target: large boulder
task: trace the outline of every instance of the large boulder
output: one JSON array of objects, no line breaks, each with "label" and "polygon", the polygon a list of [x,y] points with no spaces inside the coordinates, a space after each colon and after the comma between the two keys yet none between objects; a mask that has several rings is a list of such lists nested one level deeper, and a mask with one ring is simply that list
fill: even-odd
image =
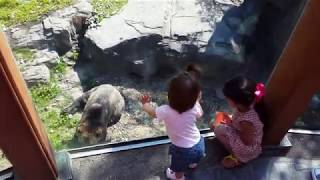
[{"label": "large boulder", "polygon": [[43,64],[50,68],[53,67],[58,64],[60,60],[59,59],[59,54],[58,56],[57,52],[48,50],[49,49],[44,49],[46,50],[41,50],[36,52],[34,55],[34,59],[31,64],[32,65],[39,65]]},{"label": "large boulder", "polygon": [[76,4],[56,11],[52,13],[40,23],[35,24],[31,25],[23,25],[12,29],[8,34],[10,36],[13,47],[26,47],[34,49],[41,49],[39,50],[50,48],[48,49],[57,51],[59,55],[63,55],[71,49],[73,45],[76,45],[78,40],[79,36],[82,37],[88,26],[86,20],[92,16],[93,9],[91,4],[84,0],[79,0]]},{"label": "large boulder", "polygon": [[28,27],[18,27],[11,30],[11,34],[12,44],[13,47],[27,47],[35,49],[44,49],[48,47],[47,43],[46,38],[44,35],[43,28],[42,24],[38,24]]},{"label": "large boulder", "polygon": [[133,73],[147,79],[155,75],[168,75],[184,67],[187,63],[196,62],[200,64],[205,64],[205,75],[217,78],[223,76],[230,76],[242,70],[245,63],[244,58],[236,58],[232,56],[220,56],[220,54],[212,53],[208,51],[208,44],[214,33],[217,21],[221,20],[224,12],[239,5],[228,1],[228,3],[218,3],[213,1],[179,0],[174,1],[170,0],[152,1],[129,0],[128,4],[125,7],[119,14],[103,20],[100,27],[90,29],[86,32],[82,52],[84,57],[97,65],[97,70],[106,73],[129,74]]},{"label": "large boulder", "polygon": [[26,67],[25,71],[22,72],[23,77],[29,88],[30,87],[40,84],[45,83],[49,83],[50,79],[50,72],[48,68],[44,65],[41,65],[37,66],[32,66]]},{"label": "large boulder", "polygon": [[43,22],[43,27],[45,31],[44,31],[49,40],[50,44],[50,48],[51,47],[57,51],[59,55],[64,55],[64,54],[72,49],[72,40],[71,42],[72,27],[70,21],[69,21],[65,19],[54,17],[47,17]]},{"label": "large boulder", "polygon": [[91,17],[93,9],[92,5],[88,2],[82,0],[72,6],[56,11],[43,21],[43,26],[45,34],[49,42],[51,48],[57,51],[59,55],[63,55],[72,49],[73,45],[76,45],[79,37],[82,37],[88,26],[87,19]]}]

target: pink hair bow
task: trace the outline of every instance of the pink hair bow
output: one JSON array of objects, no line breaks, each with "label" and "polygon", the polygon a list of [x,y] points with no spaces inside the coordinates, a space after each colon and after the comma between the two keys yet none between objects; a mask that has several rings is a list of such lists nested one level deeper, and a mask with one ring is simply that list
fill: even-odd
[{"label": "pink hair bow", "polygon": [[264,96],[265,94],[265,88],[264,84],[260,83],[257,83],[256,88],[255,94],[256,96],[256,102],[260,102]]}]

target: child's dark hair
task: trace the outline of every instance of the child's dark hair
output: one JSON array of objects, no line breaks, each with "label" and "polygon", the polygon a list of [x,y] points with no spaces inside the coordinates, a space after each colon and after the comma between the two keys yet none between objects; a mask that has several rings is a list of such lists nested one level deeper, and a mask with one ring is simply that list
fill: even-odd
[{"label": "child's dark hair", "polygon": [[201,75],[202,70],[201,70],[200,66],[192,64],[192,65],[187,66],[186,71],[179,74],[172,79],[171,80],[169,86],[168,95],[169,103],[170,107],[174,109],[180,113],[182,113],[194,107],[195,104],[197,100],[201,90],[201,87],[199,82]]},{"label": "child's dark hair", "polygon": [[[250,107],[255,101],[256,97],[255,93],[257,84],[256,82],[248,78],[242,76],[238,76],[226,82],[223,89],[223,92],[225,96],[233,101],[238,104],[242,105],[246,107]],[[254,108],[258,114],[260,119],[265,125],[266,127],[266,123],[265,119],[267,118],[266,115],[264,100],[262,98],[262,100],[256,103],[255,102]]]}]

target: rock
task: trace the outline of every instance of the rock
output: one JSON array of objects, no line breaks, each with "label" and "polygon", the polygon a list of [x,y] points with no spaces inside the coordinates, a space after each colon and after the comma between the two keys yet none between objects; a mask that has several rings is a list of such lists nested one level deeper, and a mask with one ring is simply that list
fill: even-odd
[{"label": "rock", "polygon": [[72,38],[77,39],[76,34],[72,34],[75,32],[82,35],[80,36],[82,37],[87,27],[85,24],[86,20],[92,16],[93,9],[91,4],[85,0],[81,0],[72,6],[67,7],[63,9],[58,10],[50,14],[50,16],[43,21],[43,23],[36,24],[30,27],[26,26],[16,27],[11,30],[12,46],[15,47],[27,47],[37,49],[45,49],[49,47],[58,51],[59,55],[62,55],[70,49],[72,44]]},{"label": "rock", "polygon": [[59,55],[64,55],[64,54],[72,49],[72,43],[71,39],[72,29],[70,22],[68,20],[55,17],[47,17],[43,22],[43,27],[45,31],[45,33],[50,42],[50,46],[57,51]]},{"label": "rock", "polygon": [[74,7],[77,11],[77,16],[79,15],[83,15],[89,17],[92,15],[93,9],[92,4],[85,0],[83,0],[78,3],[74,5],[73,4],[73,9]]},{"label": "rock", "polygon": [[127,88],[129,89],[121,89],[120,91],[123,96],[126,100],[137,101],[139,101],[139,97],[140,98],[142,94],[138,91],[137,90],[132,88]]},{"label": "rock", "polygon": [[217,3],[230,5],[234,5],[238,6],[242,3],[243,3],[244,0],[215,0]]},{"label": "rock", "polygon": [[68,52],[63,56],[66,57],[68,59],[73,59],[73,51],[72,50]]},{"label": "rock", "polygon": [[[18,39],[23,42],[24,42],[23,34],[27,33],[34,32],[33,34],[29,35],[32,40],[36,40],[42,38],[42,40],[46,40],[48,45],[50,49],[56,50],[60,56],[71,50],[74,43],[73,41],[76,41],[78,37],[78,33],[82,37],[87,28],[86,21],[92,14],[92,8],[91,4],[85,1],[82,1],[74,5],[57,11],[51,14],[50,16],[43,20],[42,24],[35,25],[39,29],[31,28],[29,32],[22,31],[18,31],[13,33],[12,37]],[[37,36],[38,30],[42,37]]]},{"label": "rock", "polygon": [[50,79],[50,72],[48,68],[44,65],[39,65],[37,66],[33,66],[27,67],[25,71],[22,72],[24,79],[29,87],[43,83],[48,83]]},{"label": "rock", "polygon": [[[216,21],[220,18],[223,13],[222,6],[205,0],[202,4],[195,0],[186,1],[182,0],[170,1],[172,0],[154,1],[148,1],[130,0],[124,9],[118,14],[103,20],[100,27],[90,29],[86,32],[83,44],[83,55],[87,59],[96,64],[97,70],[105,73],[128,74],[135,74],[147,79],[155,75],[167,76],[176,71],[183,68],[186,64],[193,62],[203,63],[207,68],[205,76],[218,77],[220,72],[229,76],[241,71],[245,61],[241,59],[231,56],[221,56],[217,58],[215,53],[208,53],[207,48],[214,32]],[[237,6],[236,4],[228,5],[222,5],[229,8]],[[214,17],[208,17],[208,13],[212,13]],[[230,67],[230,71],[225,71],[226,67]],[[113,66],[116,62],[117,66]],[[219,69],[219,71],[214,70]]]},{"label": "rock", "polygon": [[92,17],[93,8],[91,4],[89,2],[85,1],[81,1],[73,6],[76,10],[77,8],[77,14],[71,18],[73,19],[71,20],[76,32],[76,34],[79,34],[81,38],[82,37],[83,37],[85,32],[87,29],[89,25],[88,19],[91,17]]},{"label": "rock", "polygon": [[63,82],[67,84],[71,87],[74,88],[72,87],[76,87],[80,85],[80,79],[77,72],[75,71],[73,70],[75,69],[70,68],[72,69],[68,69],[64,77],[64,78]]},{"label": "rock", "polygon": [[44,35],[43,28],[41,24],[37,24],[30,27],[27,27],[15,28],[12,30],[11,31],[11,38],[13,42],[12,45],[14,47],[26,47],[36,49],[44,49],[48,47],[46,40],[46,38]]},{"label": "rock", "polygon": [[70,93],[70,97],[71,96],[73,101],[74,101],[80,97],[82,96],[83,92],[82,88],[75,88],[77,87],[73,88],[69,91],[67,92]]},{"label": "rock", "polygon": [[73,39],[77,39],[79,34],[80,37],[83,37],[84,34],[87,29],[88,25],[87,20],[91,17],[92,17],[93,8],[91,4],[87,1],[86,0],[83,0],[79,1],[75,4],[71,6],[57,11],[53,13],[50,17],[58,18],[63,19],[71,23],[72,25],[72,29],[74,32],[74,34],[71,34]]},{"label": "rock", "polygon": [[34,60],[31,65],[39,65],[43,64],[50,68],[55,66],[56,65],[60,62],[59,58],[59,54],[58,56],[57,52],[48,50],[49,49],[44,49],[46,50],[37,51],[34,56]]},{"label": "rock", "polygon": [[67,65],[69,66],[73,66],[75,65],[78,58],[78,52],[74,51],[70,50],[72,51],[67,52],[64,56],[64,59]]}]

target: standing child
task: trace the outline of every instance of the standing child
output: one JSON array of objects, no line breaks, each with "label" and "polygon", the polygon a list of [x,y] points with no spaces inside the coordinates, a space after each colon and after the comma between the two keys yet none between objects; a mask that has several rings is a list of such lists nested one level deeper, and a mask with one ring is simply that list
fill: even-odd
[{"label": "standing child", "polygon": [[155,108],[150,104],[151,98],[146,95],[142,96],[141,101],[143,105],[142,109],[152,117],[164,122],[167,133],[172,143],[169,150],[169,154],[171,154],[171,167],[166,169],[166,174],[169,179],[184,179],[184,172],[189,168],[196,168],[198,163],[204,155],[205,150],[203,137],[201,137],[200,132],[196,125],[197,118],[202,116],[203,112],[199,102],[201,94],[199,79],[201,75],[201,67],[194,65],[189,65],[186,72],[180,73],[171,80],[169,85],[168,96],[169,105],[165,105]]},{"label": "standing child", "polygon": [[237,77],[226,82],[223,89],[223,92],[230,107],[236,111],[230,119],[228,115],[224,115],[224,120],[220,123],[215,123],[212,127],[217,138],[231,154],[222,160],[222,165],[226,168],[232,168],[254,159],[260,155],[262,150],[261,146],[263,133],[263,124],[261,119],[265,117],[263,112],[264,112],[263,104],[264,88],[263,84],[254,82],[254,81],[244,77]]}]

